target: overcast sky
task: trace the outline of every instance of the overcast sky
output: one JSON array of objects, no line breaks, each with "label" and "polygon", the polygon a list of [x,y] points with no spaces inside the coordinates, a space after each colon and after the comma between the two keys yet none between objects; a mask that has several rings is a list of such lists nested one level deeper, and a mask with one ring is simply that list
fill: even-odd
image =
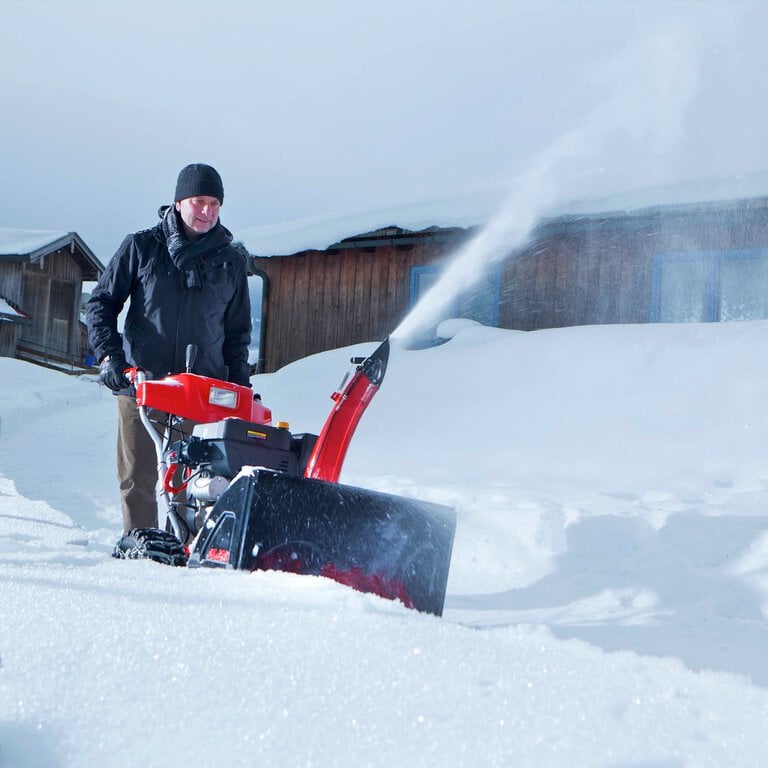
[{"label": "overcast sky", "polygon": [[[574,131],[592,123],[613,123],[612,135],[582,145],[568,171],[567,195],[577,198],[639,186],[713,176],[739,179],[768,171],[767,2],[619,2],[517,2],[422,0],[411,2],[185,2],[45,2],[0,0],[0,139],[3,149],[0,227],[77,231],[105,263],[127,233],[155,224],[157,206],[171,201],[177,172],[190,161],[216,165],[225,182],[222,222],[233,230],[352,209],[387,207],[504,187]],[[617,106],[617,95],[635,99]]]}]

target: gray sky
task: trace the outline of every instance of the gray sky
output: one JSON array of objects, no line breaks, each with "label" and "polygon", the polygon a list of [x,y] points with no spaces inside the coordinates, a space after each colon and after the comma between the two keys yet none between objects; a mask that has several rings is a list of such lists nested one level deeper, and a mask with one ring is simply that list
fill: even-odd
[{"label": "gray sky", "polygon": [[[0,227],[77,231],[105,263],[127,233],[154,224],[158,205],[170,202],[178,169],[192,161],[216,165],[226,184],[222,220],[232,231],[348,209],[389,207],[503,186],[585,121],[622,123],[620,130],[580,151],[568,174],[567,195],[577,198],[639,186],[713,176],[737,178],[768,172],[768,48],[764,41],[768,12],[767,2],[628,2],[495,2],[491,1],[343,2],[161,2],[47,2],[0,0],[2,195]],[[631,105],[616,106],[616,94],[636,97]]]}]

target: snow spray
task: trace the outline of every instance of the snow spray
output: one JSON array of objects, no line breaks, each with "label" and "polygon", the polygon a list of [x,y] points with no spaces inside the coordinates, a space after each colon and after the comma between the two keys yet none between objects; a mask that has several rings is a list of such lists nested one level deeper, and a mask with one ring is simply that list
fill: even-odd
[{"label": "snow spray", "polygon": [[[606,71],[619,86],[612,95],[589,113],[580,127],[563,135],[541,153],[513,182],[503,205],[475,236],[452,256],[437,282],[427,291],[389,338],[403,346],[436,326],[445,316],[446,309],[458,296],[479,283],[490,267],[526,244],[532,230],[541,218],[554,212],[558,201],[586,186],[603,194],[616,193],[621,185],[636,184],[644,174],[646,183],[658,183],[661,178],[647,178],[649,173],[666,173],[666,164],[659,160],[681,133],[683,115],[695,92],[697,83],[694,50],[690,36],[679,31],[667,31],[628,50],[619,60],[609,62]],[[633,169],[631,178],[627,178],[629,166]]]}]

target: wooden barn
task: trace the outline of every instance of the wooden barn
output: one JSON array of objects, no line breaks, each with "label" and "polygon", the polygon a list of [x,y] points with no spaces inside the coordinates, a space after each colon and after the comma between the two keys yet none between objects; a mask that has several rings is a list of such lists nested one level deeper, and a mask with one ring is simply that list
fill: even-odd
[{"label": "wooden barn", "polygon": [[[768,318],[768,197],[660,206],[621,211],[568,215],[541,220],[524,247],[512,253],[474,283],[475,276],[467,275],[468,287],[445,316],[464,317],[502,328],[530,330],[588,324],[715,321]],[[340,346],[383,338],[398,325],[415,302],[438,277],[450,257],[474,232],[473,228],[431,228],[415,232],[394,226],[343,239],[324,250],[307,250],[286,256],[253,258],[253,269],[263,287],[263,299],[255,319],[260,371],[269,372],[304,356]]]},{"label": "wooden barn", "polygon": [[15,357],[70,372],[83,371],[89,352],[85,328],[80,318],[83,281],[97,281],[104,267],[77,233],[0,229],[0,356]]}]

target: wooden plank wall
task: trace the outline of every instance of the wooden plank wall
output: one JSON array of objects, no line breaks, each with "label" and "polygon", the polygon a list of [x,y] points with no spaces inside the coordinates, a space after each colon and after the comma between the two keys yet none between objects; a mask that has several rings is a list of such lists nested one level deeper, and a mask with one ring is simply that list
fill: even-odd
[{"label": "wooden plank wall", "polygon": [[271,372],[297,359],[326,350],[385,338],[405,316],[408,310],[411,266],[431,264],[445,257],[452,247],[451,243],[426,242],[410,246],[385,245],[368,248],[347,248],[325,251],[307,251],[291,256],[253,258],[253,267],[267,276],[268,284],[264,313],[265,330],[264,371]]},{"label": "wooden plank wall", "polygon": [[0,321],[0,357],[13,357],[15,353],[19,328],[16,323]]},{"label": "wooden plank wall", "polygon": [[[21,308],[23,285],[23,277],[26,265],[22,262],[1,260],[0,265],[0,294]],[[16,347],[21,330],[21,326],[11,322],[0,322],[0,356],[12,357],[15,355]]]},{"label": "wooden plank wall", "polygon": [[591,324],[649,322],[653,259],[656,254],[768,248],[768,199],[744,200],[738,204],[660,208],[634,214],[572,218],[542,223],[527,247],[509,257],[504,265],[499,312],[500,327],[524,330]]},{"label": "wooden plank wall", "polygon": [[1,260],[0,263],[0,294],[9,300],[19,305],[22,299],[23,281],[25,266],[23,262]]},{"label": "wooden plank wall", "polygon": [[53,253],[45,255],[42,259],[25,265],[21,306],[32,316],[32,325],[23,327],[18,341],[32,343],[79,359],[81,354],[80,345],[79,316],[82,286],[82,270],[67,249],[61,249]]}]

